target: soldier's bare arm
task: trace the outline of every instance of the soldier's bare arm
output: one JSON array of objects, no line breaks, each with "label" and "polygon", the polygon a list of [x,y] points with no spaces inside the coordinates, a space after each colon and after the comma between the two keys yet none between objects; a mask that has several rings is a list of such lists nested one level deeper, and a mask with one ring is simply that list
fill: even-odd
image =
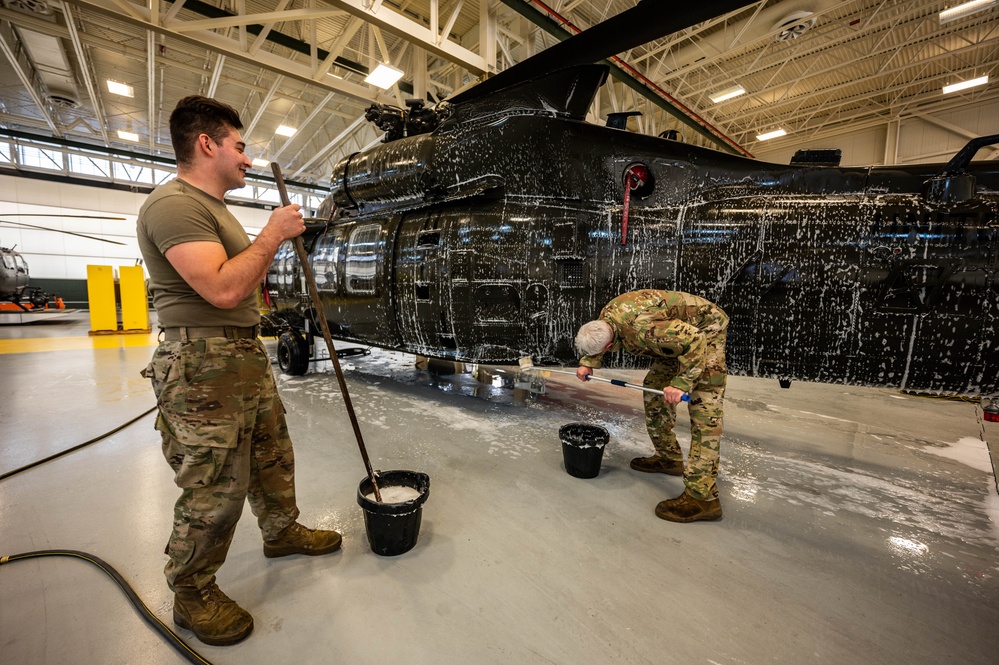
[{"label": "soldier's bare arm", "polygon": [[182,243],[168,249],[164,255],[185,281],[203,298],[216,307],[227,310],[235,307],[260,284],[281,242],[301,234],[305,227],[298,204],[294,204],[273,210],[267,225],[249,247],[230,259],[221,243],[200,241]]}]

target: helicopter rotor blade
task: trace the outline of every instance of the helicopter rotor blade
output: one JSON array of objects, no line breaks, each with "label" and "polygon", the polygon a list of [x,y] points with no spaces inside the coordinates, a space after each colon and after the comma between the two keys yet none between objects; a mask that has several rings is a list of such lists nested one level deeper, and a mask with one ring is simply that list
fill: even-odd
[{"label": "helicopter rotor blade", "polygon": [[0,213],[0,217],[46,217],[69,218],[100,219],[114,221],[124,221],[128,218],[102,215],[78,215],[55,213]]},{"label": "helicopter rotor blade", "polygon": [[641,0],[638,4],[511,67],[450,98],[448,102],[457,103],[469,101],[557,70],[577,65],[594,63],[642,44],[751,4],[748,0],[709,0],[683,5],[663,0]]},{"label": "helicopter rotor blade", "polygon": [[[67,234],[84,238],[123,246],[127,246],[127,244],[122,242],[107,239],[80,233],[34,225],[21,222],[13,222],[0,219],[0,225],[29,228],[33,229]],[[122,218],[94,217],[101,219],[125,219]],[[87,216],[79,216],[65,215],[64,217],[89,217]]]}]

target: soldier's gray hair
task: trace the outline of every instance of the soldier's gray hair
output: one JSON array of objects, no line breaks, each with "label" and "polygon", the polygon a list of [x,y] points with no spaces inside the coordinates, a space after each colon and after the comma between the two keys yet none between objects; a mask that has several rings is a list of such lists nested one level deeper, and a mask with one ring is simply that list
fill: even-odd
[{"label": "soldier's gray hair", "polygon": [[575,345],[578,352],[583,356],[599,354],[613,340],[614,336],[613,329],[606,321],[600,320],[595,320],[585,323],[580,327],[575,339]]}]

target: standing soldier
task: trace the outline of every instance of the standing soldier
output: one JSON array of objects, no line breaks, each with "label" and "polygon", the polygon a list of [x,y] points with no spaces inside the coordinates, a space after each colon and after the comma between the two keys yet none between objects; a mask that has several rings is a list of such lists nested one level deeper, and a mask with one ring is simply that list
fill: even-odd
[{"label": "standing soldier", "polygon": [[[644,393],[647,428],[656,452],[652,457],[632,459],[631,466],[634,470],[683,476],[685,489],[679,497],[660,502],[655,509],[657,517],[676,522],[721,519],[722,511],[716,484],[719,460],[719,445],[722,432],[722,403],[726,383],[725,342],[728,317],[718,306],[698,296],[676,291],[640,290],[619,295],[605,306],[597,319],[581,326],[575,340],[578,351],[582,354],[576,374],[580,380],[587,381],[595,368],[599,368],[604,352],[622,350],[654,360],[644,380],[644,387],[662,390],[662,394]],[[674,432],[676,407],[686,392],[690,395],[691,446],[686,466]]]},{"label": "standing soldier", "polygon": [[252,616],[218,589],[215,574],[224,561],[247,498],[262,534],[264,556],[279,557],[292,554],[321,555],[339,549],[342,537],[335,531],[309,529],[295,522],[299,514],[295,495],[293,450],[267,353],[258,337],[260,315],[255,294],[280,243],[301,234],[305,228],[298,204],[276,208],[253,243],[223,201],[227,191],[245,186],[245,173],[250,167],[236,110],[206,97],[193,96],[182,99],[170,116],[170,130],[177,161],[178,177],[155,189],[139,211],[137,234],[162,332],[161,341],[143,375],[151,380],[159,408],[156,429],[161,432],[163,452],[182,491],[174,510],[173,531],[167,546],[166,580],[174,593],[173,620],[208,645],[229,645],[244,639],[253,629]]}]

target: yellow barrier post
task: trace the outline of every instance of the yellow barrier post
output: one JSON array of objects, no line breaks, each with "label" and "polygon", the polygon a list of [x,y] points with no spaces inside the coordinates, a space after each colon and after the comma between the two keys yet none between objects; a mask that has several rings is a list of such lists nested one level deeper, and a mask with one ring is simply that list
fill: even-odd
[{"label": "yellow barrier post", "polygon": [[121,305],[123,331],[142,331],[147,333],[150,329],[148,303],[143,266],[120,266],[119,271],[119,286]]},{"label": "yellow barrier post", "polygon": [[91,328],[90,333],[117,332],[117,315],[114,282],[114,271],[112,266],[87,265],[87,285]]}]

